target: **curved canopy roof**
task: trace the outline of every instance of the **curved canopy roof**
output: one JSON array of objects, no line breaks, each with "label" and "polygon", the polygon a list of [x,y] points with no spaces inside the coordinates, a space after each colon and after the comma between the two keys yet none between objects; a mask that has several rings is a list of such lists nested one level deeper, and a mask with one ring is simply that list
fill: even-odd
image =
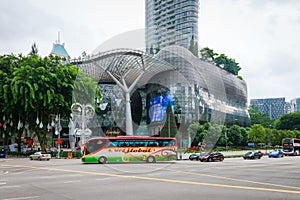
[{"label": "curved canopy roof", "polygon": [[163,60],[157,59],[150,55],[148,55],[142,51],[130,49],[115,49],[113,50],[99,53],[99,54],[88,56],[82,59],[74,59],[69,62],[76,65],[83,71],[88,75],[95,78],[99,83],[110,83],[115,82],[109,73],[113,75],[121,84],[125,80],[126,85],[130,86],[140,75],[142,73],[144,73],[142,77],[137,84],[138,87],[147,84],[150,79],[155,75],[161,72],[177,69],[174,66]]}]

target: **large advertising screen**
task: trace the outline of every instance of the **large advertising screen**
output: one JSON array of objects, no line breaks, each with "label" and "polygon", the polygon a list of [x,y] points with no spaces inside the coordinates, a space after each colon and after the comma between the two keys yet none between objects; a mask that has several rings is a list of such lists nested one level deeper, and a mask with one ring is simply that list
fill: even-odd
[{"label": "large advertising screen", "polygon": [[170,102],[173,113],[174,111],[174,95],[170,94],[168,94],[166,95],[158,96],[150,99],[148,102],[148,121],[149,123],[153,122],[160,121],[164,120],[164,117],[166,113],[167,105],[168,107],[168,102]]}]

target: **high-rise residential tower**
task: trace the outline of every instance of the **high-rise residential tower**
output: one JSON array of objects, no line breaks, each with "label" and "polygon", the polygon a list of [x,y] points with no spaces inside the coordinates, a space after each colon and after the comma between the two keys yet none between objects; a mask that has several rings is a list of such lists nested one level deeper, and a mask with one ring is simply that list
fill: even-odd
[{"label": "high-rise residential tower", "polygon": [[146,50],[149,54],[150,49],[155,49],[164,47],[172,45],[177,45],[189,48],[192,37],[194,41],[194,45],[198,43],[198,20],[199,0],[146,0],[146,18],[145,16],[146,24]]}]

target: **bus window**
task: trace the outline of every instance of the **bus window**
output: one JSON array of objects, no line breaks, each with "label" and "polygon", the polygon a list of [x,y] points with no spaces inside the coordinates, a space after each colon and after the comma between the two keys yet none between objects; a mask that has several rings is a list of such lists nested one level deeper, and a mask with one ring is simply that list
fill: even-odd
[{"label": "bus window", "polygon": [[169,141],[167,146],[174,146],[175,144],[176,143],[172,140],[170,141]]},{"label": "bus window", "polygon": [[116,147],[116,142],[114,140],[113,142],[109,142],[107,146],[108,147]]},{"label": "bus window", "polygon": [[105,141],[103,140],[91,140],[88,144],[87,146],[89,147],[86,149],[86,154],[88,154],[95,151],[100,149],[103,148],[104,144],[105,146]]}]

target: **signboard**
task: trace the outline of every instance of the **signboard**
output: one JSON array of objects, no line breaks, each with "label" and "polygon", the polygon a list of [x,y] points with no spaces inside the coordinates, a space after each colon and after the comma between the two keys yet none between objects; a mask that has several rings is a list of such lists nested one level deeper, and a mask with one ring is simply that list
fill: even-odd
[{"label": "signboard", "polygon": [[11,152],[15,152],[15,150],[14,145],[9,145],[9,148]]},{"label": "signboard", "polygon": [[254,147],[254,143],[248,143],[249,148],[250,147]]}]

